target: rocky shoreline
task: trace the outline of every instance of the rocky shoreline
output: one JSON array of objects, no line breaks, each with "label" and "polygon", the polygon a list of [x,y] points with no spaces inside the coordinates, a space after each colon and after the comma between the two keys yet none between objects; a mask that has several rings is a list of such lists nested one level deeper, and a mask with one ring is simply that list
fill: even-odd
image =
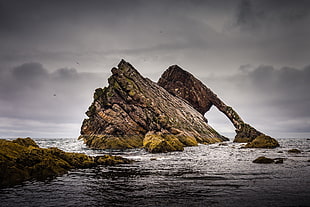
[{"label": "rocky shoreline", "polygon": [[0,139],[0,187],[9,186],[19,184],[25,181],[34,179],[43,180],[67,173],[70,169],[81,168],[88,168],[100,165],[104,165],[127,164],[133,161],[117,156],[112,156],[108,155],[93,157],[80,153],[75,153],[65,152],[57,148],[40,148],[32,138],[19,138],[11,141],[9,140]]}]

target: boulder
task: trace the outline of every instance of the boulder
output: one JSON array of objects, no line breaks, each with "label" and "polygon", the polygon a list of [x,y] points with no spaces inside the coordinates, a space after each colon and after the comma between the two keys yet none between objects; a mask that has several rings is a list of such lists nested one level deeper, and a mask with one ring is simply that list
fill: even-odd
[{"label": "boulder", "polygon": [[111,156],[97,157],[91,157],[81,153],[71,153],[65,152],[57,148],[49,148],[47,149],[41,148],[30,138],[23,139],[19,138],[12,141],[0,139],[0,187],[13,185],[21,183],[27,180],[34,179],[41,180],[63,174],[69,170],[75,168],[87,168],[99,165],[112,165],[122,163],[130,163],[131,161],[124,158]]},{"label": "boulder", "polygon": [[273,138],[272,138],[269,136],[263,135],[261,135],[257,137],[252,141],[248,143],[243,147],[246,148],[274,148],[279,147],[279,145],[278,141]]},{"label": "boulder", "polygon": [[84,140],[87,146],[91,148],[102,149],[123,149],[144,147],[147,151],[154,152],[163,152],[183,150],[183,147],[196,145],[199,143],[214,143],[228,140],[215,131],[212,127],[208,125],[204,116],[196,110],[184,100],[178,97],[174,96],[154,82],[144,77],[130,64],[123,60],[119,63],[118,68],[112,68],[112,75],[108,80],[109,85],[104,88],[99,88],[95,90],[93,102],[86,113],[88,118],[84,120],[81,129],[80,139]]}]

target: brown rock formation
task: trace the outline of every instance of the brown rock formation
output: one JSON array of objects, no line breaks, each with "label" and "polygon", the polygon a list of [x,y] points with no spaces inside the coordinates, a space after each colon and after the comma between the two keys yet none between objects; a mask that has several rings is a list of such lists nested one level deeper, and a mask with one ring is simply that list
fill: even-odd
[{"label": "brown rock formation", "polygon": [[183,146],[192,146],[198,143],[212,143],[227,140],[207,124],[206,119],[197,111],[183,100],[171,94],[157,84],[146,78],[142,77],[136,69],[128,63],[123,60],[119,63],[118,68],[111,69],[113,74],[108,80],[110,86],[96,89],[93,102],[86,113],[89,118],[84,120],[81,129],[81,134],[80,139],[83,139],[89,147],[94,148],[106,149],[111,148],[117,149],[143,147],[150,152],[163,152],[179,150],[183,150]]},{"label": "brown rock formation", "polygon": [[213,92],[200,81],[188,72],[182,69],[178,65],[173,65],[166,70],[162,75],[157,84],[164,88],[172,94],[185,100],[196,109],[203,115],[210,109],[212,105],[216,106],[219,110],[225,114],[232,123],[236,129],[236,134],[234,142],[251,142],[257,137],[264,134],[258,131],[254,128],[248,124],[243,121],[236,111],[232,109],[232,107],[228,106]]}]

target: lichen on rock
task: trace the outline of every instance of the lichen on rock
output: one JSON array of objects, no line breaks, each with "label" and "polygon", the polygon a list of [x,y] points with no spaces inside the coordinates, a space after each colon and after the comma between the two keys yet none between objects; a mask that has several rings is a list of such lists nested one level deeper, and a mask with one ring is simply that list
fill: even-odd
[{"label": "lichen on rock", "polygon": [[80,139],[83,139],[87,146],[92,148],[107,149],[122,149],[144,147],[149,151],[154,152],[162,152],[179,150],[183,150],[183,147],[196,145],[199,143],[212,143],[227,140],[208,125],[204,117],[184,100],[174,96],[154,82],[144,77],[131,65],[123,60],[119,63],[118,68],[112,68],[112,75],[108,80],[109,85],[102,89],[96,89],[94,96],[94,100],[86,114],[89,117],[83,121]]},{"label": "lichen on rock", "polygon": [[277,140],[274,139],[269,136],[263,135],[259,135],[261,136],[256,137],[253,141],[249,142],[245,145],[245,148],[275,148],[280,146]]}]

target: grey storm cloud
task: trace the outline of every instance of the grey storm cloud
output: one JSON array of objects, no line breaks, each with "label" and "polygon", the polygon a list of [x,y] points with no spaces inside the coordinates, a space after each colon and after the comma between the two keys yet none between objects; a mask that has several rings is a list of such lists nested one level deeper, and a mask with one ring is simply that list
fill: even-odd
[{"label": "grey storm cloud", "polygon": [[[1,122],[11,123],[9,127],[8,124],[1,124],[0,130],[2,135],[12,133],[16,130],[29,130],[31,134],[35,133],[38,126],[45,126],[48,130],[51,126],[60,125],[64,125],[58,127],[56,133],[61,134],[63,130],[68,130],[65,125],[74,125],[76,130],[75,134],[79,132],[78,126],[85,116],[84,114],[92,100],[92,95],[95,88],[102,87],[106,85],[107,74],[101,73],[94,74],[88,73],[80,73],[75,69],[63,68],[50,72],[39,63],[27,63],[0,73],[0,106]],[[14,131],[11,132],[2,127],[5,126]],[[30,126],[26,125],[32,122],[38,122]],[[15,128],[20,126],[20,129]]]},{"label": "grey storm cloud", "polygon": [[[80,123],[91,100],[95,88],[105,86],[110,69],[122,59],[130,62],[144,75],[156,81],[164,70],[171,65],[177,64],[201,79],[230,105],[234,107],[246,121],[265,129],[276,131],[290,130],[295,131],[309,131],[309,113],[307,107],[309,103],[308,89],[310,46],[309,38],[310,34],[310,1],[302,0],[216,0],[161,0],[155,1],[133,0],[126,1],[120,0],[73,0],[53,1],[31,0],[24,1],[16,0],[0,0],[0,135],[13,135],[18,132],[23,136],[28,133],[41,135],[53,131],[59,131],[61,135],[78,133]],[[207,115],[211,123],[221,117],[215,112]],[[220,131],[230,124],[225,119],[225,126],[221,125],[224,121],[218,121]]]},{"label": "grey storm cloud", "polygon": [[237,25],[250,29],[254,29],[255,30],[269,23],[276,23],[285,24],[289,23],[293,24],[301,20],[302,21],[309,18],[310,12],[309,7],[310,3],[306,0],[299,0],[295,1],[287,0],[262,0],[258,1],[248,0],[242,0],[239,4],[237,10],[236,17],[236,21]]}]

